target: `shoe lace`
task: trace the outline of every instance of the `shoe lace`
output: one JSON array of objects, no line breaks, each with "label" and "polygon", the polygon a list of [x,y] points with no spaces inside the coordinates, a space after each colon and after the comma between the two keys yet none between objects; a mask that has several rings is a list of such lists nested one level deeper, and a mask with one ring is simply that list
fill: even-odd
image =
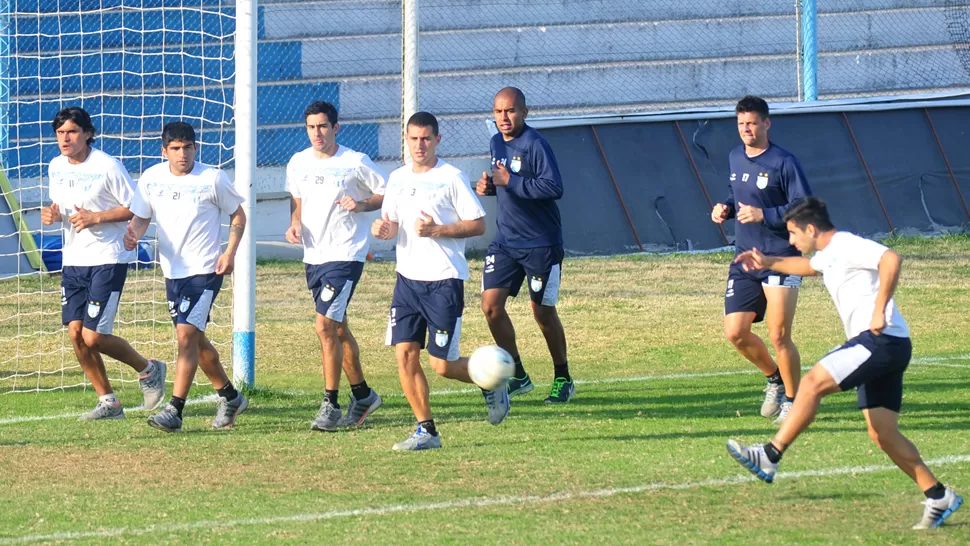
[{"label": "shoe lace", "polygon": [[565,386],[567,382],[564,378],[556,378],[553,383],[551,393],[551,397],[559,397],[562,390]]}]

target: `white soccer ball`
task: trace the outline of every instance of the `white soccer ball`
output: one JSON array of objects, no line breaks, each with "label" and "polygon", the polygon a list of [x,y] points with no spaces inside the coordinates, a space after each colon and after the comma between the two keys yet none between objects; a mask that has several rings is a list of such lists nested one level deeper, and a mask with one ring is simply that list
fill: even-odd
[{"label": "white soccer ball", "polygon": [[470,376],[473,382],[481,388],[490,391],[505,387],[515,368],[514,360],[507,351],[496,345],[489,345],[478,348],[470,357],[468,367]]}]

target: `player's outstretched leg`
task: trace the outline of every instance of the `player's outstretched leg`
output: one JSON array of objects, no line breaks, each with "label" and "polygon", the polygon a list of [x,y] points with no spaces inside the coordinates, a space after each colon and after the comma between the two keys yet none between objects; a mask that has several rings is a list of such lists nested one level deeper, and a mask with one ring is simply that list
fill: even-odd
[{"label": "player's outstretched leg", "polygon": [[730,455],[739,463],[760,479],[768,483],[772,483],[778,467],[778,463],[770,461],[765,451],[765,447],[762,445],[745,446],[732,439],[727,441],[727,449]]},{"label": "player's outstretched leg", "polygon": [[416,431],[406,439],[393,445],[392,449],[396,451],[418,451],[443,447],[433,419],[430,407],[428,382],[420,363],[420,345],[416,342],[402,342],[396,344],[395,349],[398,362],[399,378],[405,395],[418,422]]},{"label": "player's outstretched leg", "polygon": [[515,329],[506,309],[507,300],[510,294],[510,288],[490,288],[483,291],[481,306],[494,340],[498,346],[506,350],[512,356],[515,363],[515,370],[508,383],[507,391],[510,397],[526,394],[534,390],[534,385],[529,375],[524,368],[517,347]]},{"label": "player's outstretched leg", "polygon": [[224,429],[231,428],[235,423],[238,416],[248,409],[248,399],[233,386],[220,362],[220,357],[217,351],[205,335],[204,332],[200,332],[198,360],[199,365],[218,394],[217,409],[212,425],[212,429]]},{"label": "player's outstretched leg", "polygon": [[161,406],[164,401],[165,391],[166,364],[162,361],[145,359],[125,340],[111,334],[103,334],[85,327],[81,333],[85,344],[92,349],[126,364],[139,373],[139,385],[143,393],[143,407],[147,410],[154,410]]},{"label": "player's outstretched leg", "polygon": [[380,395],[373,389],[369,387],[364,377],[360,360],[359,347],[345,319],[345,321],[338,326],[337,333],[343,349],[343,370],[347,377],[351,387],[350,402],[346,414],[337,422],[338,427],[360,426],[364,423],[368,416],[381,406],[383,401]]},{"label": "player's outstretched leg", "polygon": [[[493,391],[481,390],[488,410],[488,422],[494,425],[501,424],[510,412],[510,398],[507,388],[500,388]],[[468,357],[460,357],[454,360],[447,360],[433,356],[429,356],[430,365],[440,376],[466,383],[473,384],[468,372]]]}]

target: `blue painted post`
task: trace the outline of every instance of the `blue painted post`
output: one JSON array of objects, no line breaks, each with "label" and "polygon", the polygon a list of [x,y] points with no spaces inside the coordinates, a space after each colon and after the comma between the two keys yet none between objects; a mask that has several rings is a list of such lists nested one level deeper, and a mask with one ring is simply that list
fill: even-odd
[{"label": "blue painted post", "polygon": [[814,101],[818,100],[817,77],[817,54],[818,50],[817,37],[817,0],[801,0],[801,23],[802,59],[802,84],[804,101]]}]

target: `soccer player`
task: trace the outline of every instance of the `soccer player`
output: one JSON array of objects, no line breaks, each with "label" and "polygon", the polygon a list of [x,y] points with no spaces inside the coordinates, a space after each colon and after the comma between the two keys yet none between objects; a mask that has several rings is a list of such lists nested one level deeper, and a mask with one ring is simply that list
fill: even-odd
[{"label": "soccer player", "polygon": [[923,529],[939,526],[963,501],[952,489],[943,486],[925,465],[917,449],[899,430],[898,421],[902,398],[904,373],[910,361],[912,350],[908,327],[893,298],[899,278],[902,258],[879,243],[834,228],[824,203],[819,198],[808,197],[793,204],[784,217],[792,244],[805,254],[815,253],[813,258],[770,256],[755,248],[740,253],[734,261],[746,271],[768,269],[782,274],[804,276],[821,275],[843,321],[847,342],[821,359],[806,375],[788,417],[772,440],[764,445],[744,446],[733,440],[728,440],[727,449],[735,459],[763,481],[772,482],[783,454],[815,418],[822,398],[833,393],[858,388],[858,406],[864,414],[871,439],[923,490],[926,497],[924,515],[914,528]]},{"label": "soccer player", "polygon": [[[727,201],[715,205],[712,211],[712,220],[719,224],[731,218],[737,218],[735,246],[739,254],[756,247],[769,256],[797,256],[799,251],[789,243],[783,218],[792,202],[811,193],[799,162],[792,154],[769,141],[768,134],[771,124],[767,102],[758,97],[746,96],[736,104],[738,130],[743,144],[730,152],[729,161],[731,171]],[[768,377],[761,413],[766,418],[777,416],[775,424],[784,422],[797,391],[800,377],[800,355],[790,336],[801,280],[799,276],[760,271],[744,271],[738,263],[732,263],[729,270],[725,299],[724,334],[742,355],[757,366]],[[766,320],[769,337],[777,357],[777,364],[772,358],[764,342],[751,331],[752,323]]]},{"label": "soccer player", "polygon": [[515,329],[506,310],[507,298],[518,294],[524,279],[528,279],[527,283],[534,317],[546,341],[554,365],[554,377],[550,394],[545,403],[566,403],[575,395],[575,387],[568,368],[565,333],[556,309],[564,254],[560,213],[556,201],[563,196],[563,184],[555,157],[550,146],[537,131],[525,123],[528,111],[524,94],[518,88],[506,87],[494,96],[493,112],[499,132],[489,141],[493,168],[491,174],[483,172],[475,191],[480,195],[497,195],[497,235],[488,248],[485,260],[482,287],[482,308],[496,344],[510,353],[515,361],[515,371],[508,385],[510,397],[531,392],[534,386],[522,363],[517,347]]},{"label": "soccer player", "polygon": [[66,325],[78,362],[99,397],[96,408],[79,416],[81,420],[124,419],[123,406],[114,393],[105,370],[102,353],[122,362],[138,372],[146,409],[154,409],[164,400],[166,367],[162,361],[145,359],[125,340],[112,334],[114,321],[130,263],[136,255],[126,250],[123,242],[126,223],[132,216],[128,208],[134,194],[134,185],[126,169],[120,161],[92,146],[96,132],[89,114],[80,107],[69,107],[58,112],[52,123],[61,155],[53,159],[49,166],[49,193],[52,204],[40,210],[43,225],[60,223],[63,237],[63,267],[61,285],[62,323]]},{"label": "soccer player", "polygon": [[[286,184],[291,197],[291,223],[286,232],[288,242],[303,244],[307,284],[315,303],[316,313],[315,328],[321,344],[325,390],[323,402],[311,426],[312,430],[334,431],[339,427],[362,424],[369,414],[381,405],[382,399],[366,382],[362,371],[358,345],[347,323],[346,310],[361,276],[369,245],[367,226],[359,220],[359,213],[380,209],[387,181],[368,156],[337,144],[336,137],[339,130],[338,111],[328,102],[317,101],[309,105],[304,112],[306,128],[311,147],[294,155],[287,166]],[[350,381],[352,394],[346,415],[343,415],[337,398],[342,367]]]},{"label": "soccer player", "polygon": [[[428,382],[420,363],[420,351],[427,343],[430,365],[441,376],[471,384],[467,357],[460,357],[459,344],[464,303],[464,282],[468,277],[468,266],[464,254],[466,238],[483,234],[486,228],[484,211],[462,171],[436,157],[436,148],[441,139],[436,118],[428,112],[417,112],[408,119],[405,137],[412,162],[391,172],[382,209],[382,217],[372,224],[371,234],[380,239],[389,240],[398,237],[396,246],[397,274],[387,332],[387,344],[395,346],[400,382],[418,422],[416,432],[404,441],[394,444],[393,450],[420,450],[438,448],[442,445],[430,408]],[[495,391],[482,391],[488,408],[488,420],[494,425],[500,424],[509,412],[508,390],[502,388]]]},{"label": "soccer player", "polygon": [[[161,265],[165,279],[169,311],[176,330],[178,357],[172,398],[162,411],[149,417],[148,425],[167,432],[181,431],[184,408],[197,368],[201,367],[219,396],[216,416],[212,424],[213,429],[229,428],[248,405],[247,398],[235,389],[221,365],[219,354],[205,335],[210,309],[222,286],[223,276],[232,272],[236,252],[246,224],[246,216],[241,206],[242,200],[222,170],[195,161],[196,134],[192,126],[184,122],[170,122],[164,126],[162,134],[162,154],[167,160],[148,169],[142,174],[130,208],[133,216],[124,239],[126,248],[134,248],[154,217]],[[226,250],[220,253],[220,215],[230,215],[229,239]]]}]

